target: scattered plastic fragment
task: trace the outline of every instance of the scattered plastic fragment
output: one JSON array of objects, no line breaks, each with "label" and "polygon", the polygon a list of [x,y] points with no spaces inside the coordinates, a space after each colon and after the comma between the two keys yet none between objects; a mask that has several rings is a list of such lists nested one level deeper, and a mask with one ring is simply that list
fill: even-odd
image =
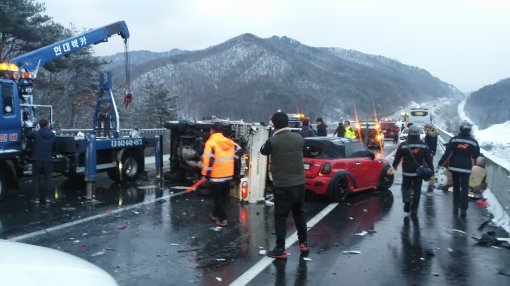
[{"label": "scattered plastic fragment", "polygon": [[210,229],[215,231],[219,231],[223,228],[219,226],[215,227],[211,227]]},{"label": "scattered plastic fragment", "polygon": [[225,261],[227,260],[223,258],[220,258],[216,259],[216,261]]},{"label": "scattered plastic fragment", "polygon": [[122,230],[126,228],[128,226],[126,225],[119,225],[118,228],[120,230]]},{"label": "scattered plastic fragment", "polygon": [[453,251],[453,249],[449,248],[447,249],[451,254]]},{"label": "scattered plastic fragment", "polygon": [[171,246],[178,246],[180,244],[175,243],[171,243]]},{"label": "scattered plastic fragment", "polygon": [[266,206],[274,206],[274,202],[273,202],[266,200],[265,203]]},{"label": "scattered plastic fragment", "polygon": [[303,260],[308,261],[312,261],[312,259],[308,257],[304,257]]},{"label": "scattered plastic fragment", "polygon": [[486,200],[480,199],[474,202],[476,203],[476,204],[481,207],[486,207],[488,206],[488,202]]},{"label": "scattered plastic fragment", "polygon": [[358,233],[354,234],[357,236],[364,236],[368,234],[368,232],[367,231],[363,231]]},{"label": "scattered plastic fragment", "polygon": [[105,250],[101,250],[103,251],[94,252],[96,253],[91,254],[91,257],[101,256],[105,254]]},{"label": "scattered plastic fragment", "polygon": [[138,215],[139,213],[140,215],[140,213],[134,210],[132,210],[132,212]]},{"label": "scattered plastic fragment", "polygon": [[87,233],[82,233],[82,236],[87,236],[89,234]]},{"label": "scattered plastic fragment", "polygon": [[452,229],[452,232],[457,232],[467,235],[467,233],[461,230],[456,229]]},{"label": "scattered plastic fragment", "polygon": [[147,185],[145,186],[139,186],[136,188],[141,189],[143,190],[144,189],[153,189],[158,187],[155,185]]},{"label": "scattered plastic fragment", "polygon": [[66,211],[74,211],[77,209],[74,207],[61,207],[61,210]]},{"label": "scattered plastic fragment", "polygon": [[72,242],[77,243],[81,242],[79,241],[81,240],[75,240]]},{"label": "scattered plastic fragment", "polygon": [[343,251],[342,254],[361,254],[361,252],[356,250],[351,250],[347,251]]},{"label": "scattered plastic fragment", "polygon": [[218,277],[216,277],[216,281],[217,280],[221,282],[222,280],[222,278]]},{"label": "scattered plastic fragment", "polygon": [[355,219],[353,217],[349,217],[350,221],[351,220]]},{"label": "scattered plastic fragment", "polygon": [[420,260],[424,261],[426,259],[424,257],[420,257]]},{"label": "scattered plastic fragment", "polygon": [[268,250],[259,250],[259,255],[266,255],[267,251]]},{"label": "scattered plastic fragment", "polygon": [[192,248],[194,249],[179,250],[176,252],[178,253],[191,252],[199,250],[196,248]]}]

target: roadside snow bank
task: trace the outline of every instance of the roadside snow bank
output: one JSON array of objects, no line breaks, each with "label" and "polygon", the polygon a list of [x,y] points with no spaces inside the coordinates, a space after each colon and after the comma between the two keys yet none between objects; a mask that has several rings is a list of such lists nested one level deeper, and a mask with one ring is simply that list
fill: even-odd
[{"label": "roadside snow bank", "polygon": [[475,137],[478,141],[480,145],[483,149],[487,151],[494,156],[503,159],[496,162],[510,171],[510,121],[506,122],[501,124],[496,124],[482,130],[480,130],[475,133]]},{"label": "roadside snow bank", "polygon": [[502,228],[508,233],[510,234],[510,218],[509,216],[499,202],[490,189],[486,189],[483,193],[483,197],[486,198],[488,203],[487,210],[494,216],[492,220],[493,223]]}]

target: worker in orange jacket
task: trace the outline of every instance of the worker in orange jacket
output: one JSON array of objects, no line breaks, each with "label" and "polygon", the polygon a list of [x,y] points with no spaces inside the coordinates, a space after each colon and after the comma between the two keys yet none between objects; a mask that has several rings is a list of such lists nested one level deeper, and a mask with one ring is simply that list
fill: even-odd
[{"label": "worker in orange jacket", "polygon": [[241,149],[234,141],[224,136],[221,132],[221,124],[217,122],[211,127],[210,136],[206,142],[202,158],[202,168],[201,175],[209,181],[214,201],[214,210],[208,215],[218,226],[227,227],[228,223],[225,209],[225,205],[230,191],[230,183],[233,179],[234,175],[234,164],[236,149]]}]

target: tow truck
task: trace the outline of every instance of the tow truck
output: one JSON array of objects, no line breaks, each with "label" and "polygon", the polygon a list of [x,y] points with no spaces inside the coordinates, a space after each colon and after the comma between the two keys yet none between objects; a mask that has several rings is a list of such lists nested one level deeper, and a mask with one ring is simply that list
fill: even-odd
[{"label": "tow truck", "polygon": [[289,126],[291,130],[291,132],[300,132],[303,126],[303,121],[308,120],[309,122],[310,118],[310,117],[303,115],[305,114],[297,113],[291,113],[287,114],[289,118]]},{"label": "tow truck", "polygon": [[[129,90],[129,72],[127,47],[130,34],[125,21],[120,21],[63,40],[16,57],[5,63],[0,63],[0,96],[1,100],[0,123],[0,200],[4,197],[8,188],[19,188],[19,181],[23,178],[31,175],[29,144],[27,137],[37,125],[37,110],[43,108],[50,109],[50,124],[53,120],[52,106],[35,104],[32,89],[32,83],[40,66],[94,44],[107,42],[109,37],[119,34],[124,40],[126,57],[126,77],[128,84],[128,90],[124,96],[124,100],[130,101],[132,95]],[[112,76],[109,72],[107,77],[101,74],[93,124],[93,131],[83,136],[65,136],[57,134],[54,158],[54,171],[69,176],[83,176],[87,184],[87,199],[91,201],[94,197],[97,171],[106,171],[111,179],[117,181],[135,181],[144,170],[144,147],[155,147],[157,176],[161,176],[162,166],[162,137],[146,138],[119,137],[119,118],[112,90]],[[99,122],[100,110],[111,109],[108,120]],[[104,136],[97,135],[99,125],[113,130]]]},{"label": "tow truck", "polygon": [[358,121],[356,124],[356,137],[361,141],[369,148],[378,148],[382,150],[384,146],[384,139],[385,135],[381,131],[380,125],[378,121]]}]

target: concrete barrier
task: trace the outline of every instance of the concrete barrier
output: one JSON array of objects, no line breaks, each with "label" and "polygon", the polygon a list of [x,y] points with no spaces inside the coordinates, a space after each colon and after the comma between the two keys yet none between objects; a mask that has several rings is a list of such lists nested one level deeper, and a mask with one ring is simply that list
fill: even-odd
[{"label": "concrete barrier", "polygon": [[[485,168],[487,172],[486,182],[488,187],[495,196],[499,202],[503,207],[508,216],[510,213],[510,170],[503,166],[508,164],[505,164],[498,158],[490,155],[489,152],[481,148],[481,152],[486,159],[485,164]],[[453,136],[453,135],[435,126],[435,127],[438,132],[440,137],[439,142],[446,145]]]}]

